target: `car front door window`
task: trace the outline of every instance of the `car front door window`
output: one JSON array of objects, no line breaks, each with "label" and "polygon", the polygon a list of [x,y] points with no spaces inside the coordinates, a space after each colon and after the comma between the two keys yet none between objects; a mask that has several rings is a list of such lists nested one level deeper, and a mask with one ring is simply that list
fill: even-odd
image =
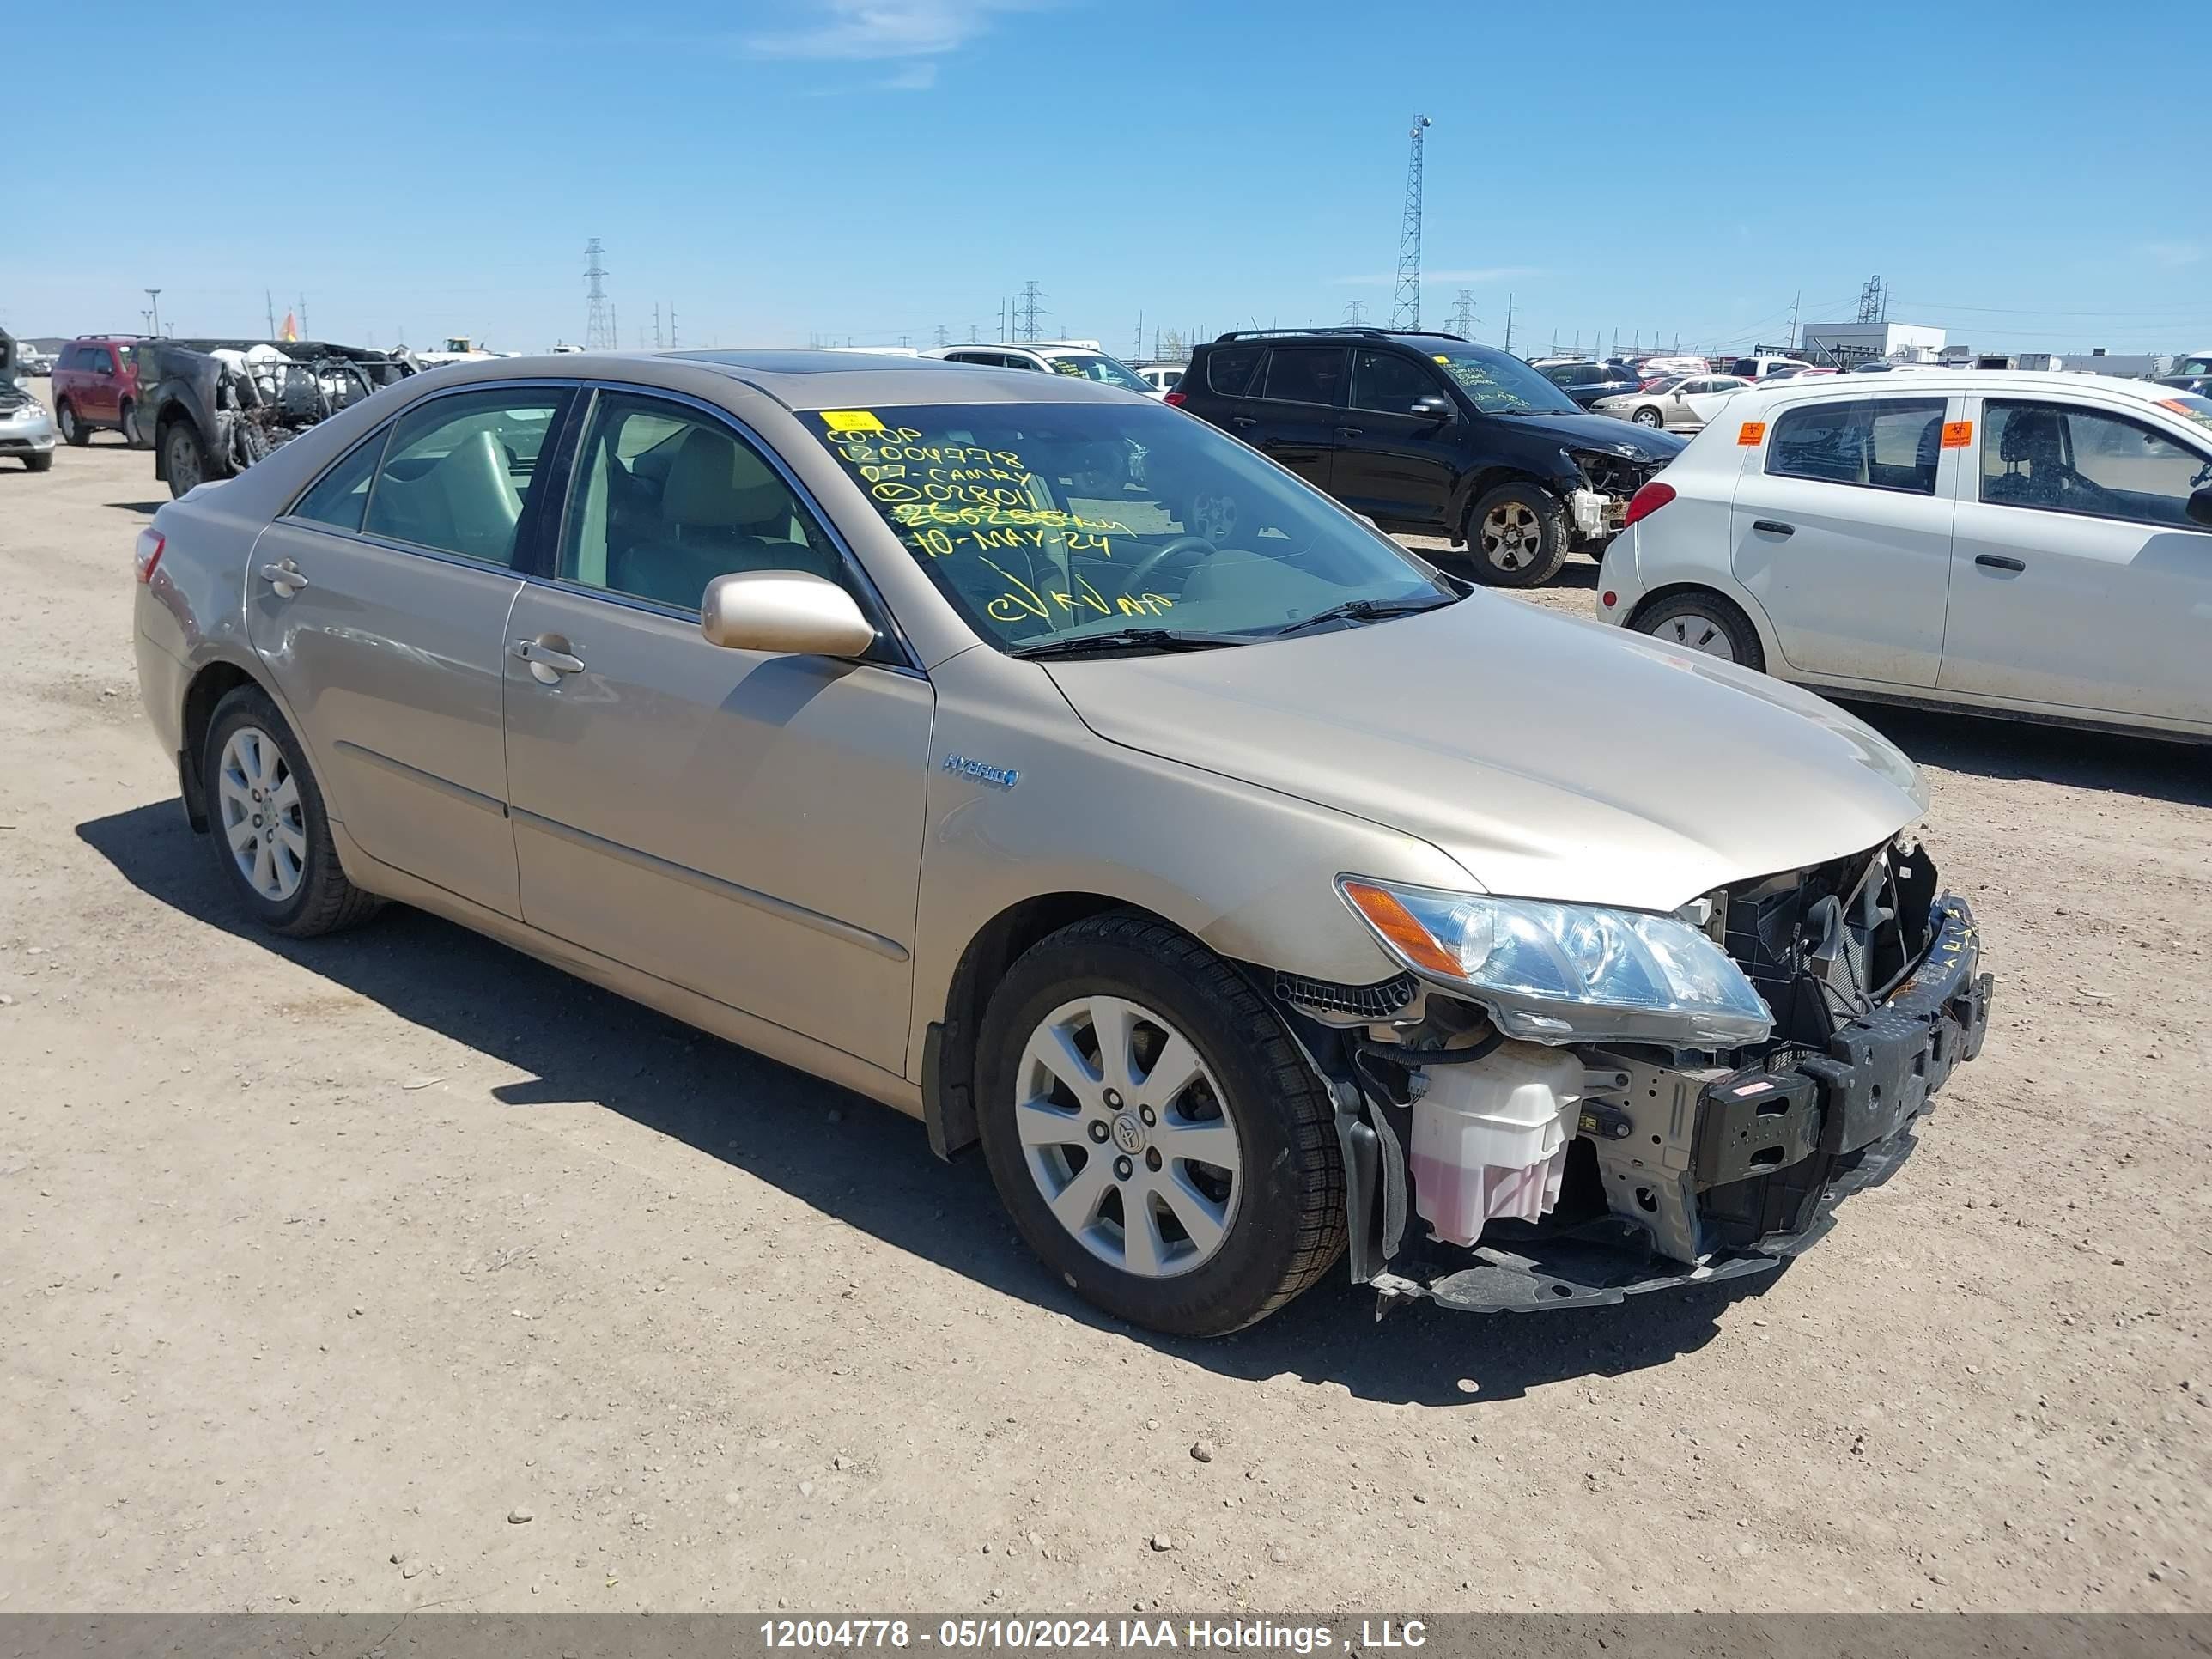
[{"label": "car front door window", "polygon": [[696,612],[708,582],[726,573],[760,570],[799,570],[835,580],[842,579],[840,556],[783,477],[726,423],[684,405],[630,393],[606,392],[598,397],[582,447],[556,573],[563,580]]},{"label": "car front door window", "polygon": [[1979,498],[1985,503],[2126,520],[2168,528],[2197,528],[2188,514],[2189,497],[2212,481],[2212,459],[2139,422],[2075,405],[1990,399],[1984,403]]},{"label": "car front door window", "polygon": [[1360,350],[1356,355],[1351,405],[1360,410],[1404,416],[1412,414],[1414,402],[1424,396],[1443,396],[1441,385],[1419,365],[1393,351]]}]

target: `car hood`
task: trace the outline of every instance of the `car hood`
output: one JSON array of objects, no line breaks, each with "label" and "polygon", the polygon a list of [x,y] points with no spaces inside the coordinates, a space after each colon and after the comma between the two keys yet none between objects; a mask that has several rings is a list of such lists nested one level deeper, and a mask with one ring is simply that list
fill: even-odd
[{"label": "car hood", "polygon": [[1617,418],[1579,410],[1572,414],[1541,414],[1500,417],[1520,431],[1554,435],[1566,447],[1593,450],[1633,460],[1664,463],[1674,459],[1686,444],[1685,440],[1655,430],[1626,432]]},{"label": "car hood", "polygon": [[1227,775],[1398,829],[1447,852],[1486,891],[1668,911],[1721,885],[1847,855],[1885,841],[1923,814],[1927,796],[1911,763],[1881,735],[1822,699],[1778,681],[1644,638],[1482,592],[1431,613],[1243,647],[1051,664],[1047,670],[1088,727],[1109,742]]}]

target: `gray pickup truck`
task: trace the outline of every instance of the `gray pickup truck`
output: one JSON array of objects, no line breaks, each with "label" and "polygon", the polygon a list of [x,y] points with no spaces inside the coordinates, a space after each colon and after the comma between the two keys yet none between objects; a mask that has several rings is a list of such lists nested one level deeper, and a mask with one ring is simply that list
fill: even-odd
[{"label": "gray pickup truck", "polygon": [[301,431],[424,367],[405,349],[388,352],[326,343],[239,339],[167,339],[145,342],[139,349],[140,410],[152,416],[156,479],[168,483],[173,497],[181,497],[201,483],[240,473]]}]

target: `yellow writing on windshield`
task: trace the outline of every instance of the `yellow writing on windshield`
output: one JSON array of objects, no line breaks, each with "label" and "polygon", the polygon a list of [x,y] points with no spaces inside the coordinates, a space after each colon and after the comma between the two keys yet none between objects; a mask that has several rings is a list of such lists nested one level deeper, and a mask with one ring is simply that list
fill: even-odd
[{"label": "yellow writing on windshield", "polygon": [[1009,583],[1009,592],[989,601],[984,608],[994,620],[1012,623],[1029,619],[1050,620],[1060,614],[1112,616],[1158,615],[1173,606],[1173,597],[1152,592],[1118,596],[1110,600],[1079,573],[1074,578],[1075,592],[1042,591],[986,556],[981,562]]}]

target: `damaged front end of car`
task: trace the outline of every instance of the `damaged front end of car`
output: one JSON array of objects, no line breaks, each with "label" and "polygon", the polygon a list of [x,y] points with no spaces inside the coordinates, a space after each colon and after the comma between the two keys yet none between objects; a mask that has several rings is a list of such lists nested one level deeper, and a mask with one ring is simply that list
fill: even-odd
[{"label": "damaged front end of car", "polygon": [[1940,888],[1927,852],[1902,837],[1853,856],[1729,886],[1666,915],[1416,890],[1347,876],[1339,890],[1406,971],[1383,984],[1349,988],[1279,975],[1275,994],[1332,1089],[1347,1185],[1351,1273],[1391,1304],[1423,1296],[1467,1311],[1522,1310],[1619,1302],[1631,1294],[1771,1271],[1821,1237],[1842,1198],[1887,1179],[1912,1148],[1917,1123],[1954,1067],[1979,1052],[1992,997],[1971,910]]}]

